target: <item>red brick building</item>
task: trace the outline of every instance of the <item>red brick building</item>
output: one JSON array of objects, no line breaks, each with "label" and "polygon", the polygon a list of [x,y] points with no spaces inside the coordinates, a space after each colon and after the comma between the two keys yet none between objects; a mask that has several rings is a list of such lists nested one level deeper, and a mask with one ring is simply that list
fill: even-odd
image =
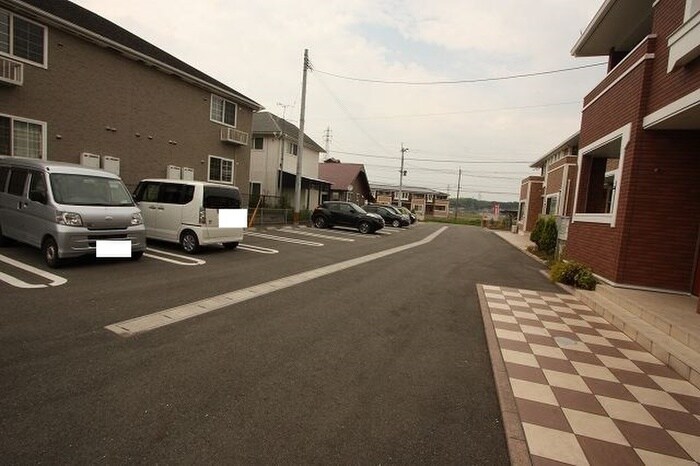
[{"label": "red brick building", "polygon": [[531,232],[537,220],[542,212],[542,201],[544,177],[532,175],[522,180],[520,190],[520,195],[518,219],[518,227],[521,232]]},{"label": "red brick building", "polygon": [[573,48],[572,54],[578,57],[607,56],[609,60],[608,75],[585,97],[582,116],[575,209],[568,234],[567,256],[591,266],[598,275],[614,284],[693,293],[697,295],[700,290],[699,258],[700,235],[700,59],[700,0],[606,0]]}]

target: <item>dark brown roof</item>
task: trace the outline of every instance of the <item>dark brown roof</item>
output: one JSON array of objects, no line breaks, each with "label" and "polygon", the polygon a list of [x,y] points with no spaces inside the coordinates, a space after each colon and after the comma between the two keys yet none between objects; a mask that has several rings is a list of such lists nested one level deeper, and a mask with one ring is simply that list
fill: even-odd
[{"label": "dark brown roof", "polygon": [[[319,178],[332,182],[331,189],[336,190],[346,191],[348,186],[353,184],[353,183],[358,176],[363,175],[366,181],[366,173],[363,164],[333,163],[319,163]],[[370,185],[366,182],[368,189]]]},{"label": "dark brown roof", "polygon": [[[48,20],[52,16],[95,34],[171,67],[183,73],[191,76],[229,93],[231,95],[250,104],[253,108],[260,109],[261,105],[237,91],[191,66],[141,38],[106,19],[76,4],[66,0],[14,0],[10,3],[22,8],[28,13],[34,13],[41,19],[42,14]],[[76,33],[80,31],[74,30],[70,32]]]}]

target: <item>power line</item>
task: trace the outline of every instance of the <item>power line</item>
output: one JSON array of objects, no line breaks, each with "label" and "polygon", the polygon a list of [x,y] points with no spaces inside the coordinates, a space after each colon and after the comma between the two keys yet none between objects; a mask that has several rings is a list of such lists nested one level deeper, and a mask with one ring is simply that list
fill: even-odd
[{"label": "power line", "polygon": [[434,81],[398,81],[375,79],[354,77],[327,72],[314,68],[315,72],[341,79],[353,81],[380,84],[413,85],[436,85],[465,84],[508,80],[548,75],[577,70],[599,66],[607,65],[607,62],[601,62],[573,67],[538,72],[526,73],[487,78],[466,79],[456,80]]},{"label": "power line", "polygon": [[[411,161],[418,161],[442,163],[478,164],[532,164],[531,160],[524,161],[500,160],[472,161],[440,159],[420,158],[411,157]],[[351,155],[372,158],[379,158],[396,160],[397,156],[381,156],[379,155],[339,151],[333,151],[337,154]]]}]

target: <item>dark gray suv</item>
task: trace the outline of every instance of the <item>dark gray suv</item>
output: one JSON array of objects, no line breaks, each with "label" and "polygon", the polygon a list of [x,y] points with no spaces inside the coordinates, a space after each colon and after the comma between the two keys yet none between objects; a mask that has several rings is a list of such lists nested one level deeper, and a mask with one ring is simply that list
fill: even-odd
[{"label": "dark gray suv", "polygon": [[320,228],[327,228],[335,226],[344,226],[356,228],[363,234],[372,233],[384,227],[384,221],[379,215],[366,212],[356,204],[351,202],[333,201],[325,201],[313,211],[311,219],[315,227]]}]

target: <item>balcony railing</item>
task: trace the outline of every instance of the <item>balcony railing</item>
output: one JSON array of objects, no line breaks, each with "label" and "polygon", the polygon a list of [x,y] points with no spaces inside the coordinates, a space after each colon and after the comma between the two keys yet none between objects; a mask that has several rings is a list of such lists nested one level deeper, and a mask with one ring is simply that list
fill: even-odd
[{"label": "balcony railing", "polygon": [[242,145],[247,145],[249,138],[249,133],[245,132],[232,128],[223,127],[225,128],[221,128],[221,141],[227,143]]},{"label": "balcony railing", "polygon": [[23,83],[23,64],[7,58],[5,57],[0,57],[0,83],[21,86]]},{"label": "balcony railing", "polygon": [[606,76],[584,99],[584,110],[593,103],[613,88],[638,66],[642,64],[646,61],[654,58],[656,35],[653,34],[646,37],[615,66]]}]

